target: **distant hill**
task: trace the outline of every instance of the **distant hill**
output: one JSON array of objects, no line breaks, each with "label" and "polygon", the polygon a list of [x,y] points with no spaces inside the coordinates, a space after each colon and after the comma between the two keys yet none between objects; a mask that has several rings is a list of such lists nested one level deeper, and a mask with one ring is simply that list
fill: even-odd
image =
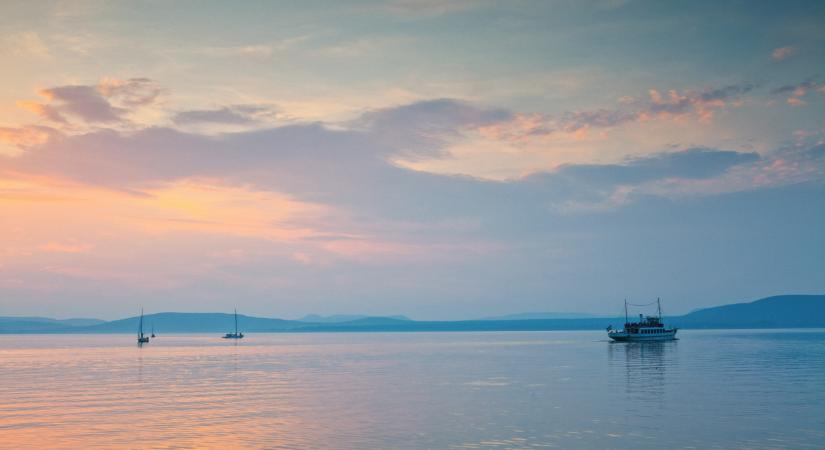
[{"label": "distant hill", "polygon": [[[315,314],[310,314],[296,320],[301,322],[314,323],[336,323],[349,322],[364,319],[371,317],[366,315],[337,315],[323,316]],[[395,315],[393,316],[386,316],[387,318],[399,320],[411,320],[407,317],[402,315]]]},{"label": "distant hill", "polygon": [[526,313],[521,313],[498,316],[486,317],[478,320],[531,320],[554,319],[571,319],[594,318],[599,317],[591,314],[577,313],[549,312],[528,312]]},{"label": "distant hill", "polygon": [[[144,331],[149,333],[153,326],[156,333],[173,332],[207,332],[222,333],[234,330],[234,315],[223,313],[188,313],[169,312],[144,315]],[[264,318],[248,316],[238,314],[239,330],[246,332],[285,331],[305,325],[301,322],[271,318]],[[132,317],[81,328],[78,330],[87,333],[105,333],[136,332],[139,322],[139,317]]]},{"label": "distant hill", "polygon": [[[359,332],[450,331],[530,331],[553,330],[602,330],[609,324],[621,326],[625,317],[607,318],[588,317],[573,318],[495,319],[455,321],[414,321],[402,316],[387,317],[341,316],[319,317],[327,322],[265,318],[239,315],[239,329],[244,332]],[[825,327],[825,295],[783,295],[750,302],[733,304],[699,310],[682,316],[665,317],[666,324],[684,328],[770,328]],[[0,333],[136,333],[139,318],[135,317],[100,323],[94,319],[80,319],[58,320],[33,317],[0,317]],[[153,326],[157,334],[176,332],[191,333],[223,333],[234,330],[233,314],[215,313],[159,313],[144,316],[144,331],[149,333]],[[534,313],[502,317],[531,317]],[[83,321],[94,321],[89,325],[74,325],[88,323]]]},{"label": "distant hill", "polygon": [[760,328],[825,327],[825,295],[783,295],[765,298],[751,302],[732,304],[698,310],[683,316],[675,317],[669,321],[678,326],[688,328]]},{"label": "distant hill", "polygon": [[71,326],[87,326],[103,323],[106,321],[99,319],[85,318],[56,319],[41,317],[28,317],[6,316],[0,316],[0,323],[25,321],[30,322],[35,322],[55,324]]},{"label": "distant hill", "polygon": [[105,323],[105,321],[98,319],[79,318],[65,319],[54,319],[42,317],[26,317],[2,316],[0,319],[0,332],[7,330],[12,330],[12,332],[71,332],[73,328],[95,325]]}]

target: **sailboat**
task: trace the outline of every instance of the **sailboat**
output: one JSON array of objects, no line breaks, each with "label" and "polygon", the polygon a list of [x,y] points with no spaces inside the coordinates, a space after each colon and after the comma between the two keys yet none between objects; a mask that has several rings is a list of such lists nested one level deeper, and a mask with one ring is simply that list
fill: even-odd
[{"label": "sailboat", "polygon": [[141,316],[140,316],[138,332],[137,339],[138,344],[148,343],[149,341],[149,337],[144,335],[143,328],[143,310],[141,307]]},{"label": "sailboat", "polygon": [[238,332],[237,310],[235,309],[234,313],[235,331],[234,333],[226,333],[223,337],[223,338],[228,339],[240,339],[244,337],[243,333]]},{"label": "sailboat", "polygon": [[151,330],[151,338],[155,338],[156,336],[154,330],[154,326],[152,323]]}]

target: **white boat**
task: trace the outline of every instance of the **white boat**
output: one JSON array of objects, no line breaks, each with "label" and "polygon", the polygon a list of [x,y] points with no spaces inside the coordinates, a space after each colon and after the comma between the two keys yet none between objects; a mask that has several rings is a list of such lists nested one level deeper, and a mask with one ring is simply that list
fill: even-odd
[{"label": "white boat", "polygon": [[148,343],[150,338],[149,337],[144,335],[143,328],[143,310],[141,307],[141,314],[139,322],[139,326],[138,330],[137,341],[138,344]]},{"label": "white boat", "polygon": [[[625,317],[626,321],[622,330],[614,330],[611,325],[607,327],[608,337],[615,341],[664,341],[676,339],[677,328],[669,328],[665,327],[662,321],[660,299],[657,298],[657,316],[644,316],[640,313],[638,322],[630,322],[627,313],[627,308],[628,304],[625,299]],[[638,306],[648,306],[646,305],[635,305]]]},{"label": "white boat", "polygon": [[233,333],[227,333],[222,337],[225,339],[240,339],[244,337],[243,333],[242,333],[238,331],[237,311],[235,308],[234,314],[235,328],[235,332]]}]

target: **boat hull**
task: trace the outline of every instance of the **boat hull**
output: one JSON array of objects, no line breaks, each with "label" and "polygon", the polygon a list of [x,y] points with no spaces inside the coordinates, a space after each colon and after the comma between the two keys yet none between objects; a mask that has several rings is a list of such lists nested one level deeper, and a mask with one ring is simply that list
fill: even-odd
[{"label": "boat hull", "polygon": [[629,333],[622,331],[614,331],[608,332],[608,337],[614,341],[625,342],[635,342],[668,341],[677,339],[676,338],[677,329],[666,330],[666,332],[657,334],[649,334]]}]

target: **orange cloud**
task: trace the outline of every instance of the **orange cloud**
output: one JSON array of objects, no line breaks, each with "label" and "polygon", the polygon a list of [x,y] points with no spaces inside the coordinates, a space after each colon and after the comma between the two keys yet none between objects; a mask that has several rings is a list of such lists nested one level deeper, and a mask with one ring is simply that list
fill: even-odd
[{"label": "orange cloud", "polygon": [[135,205],[144,211],[134,222],[149,232],[193,231],[254,237],[274,240],[293,241],[315,235],[319,232],[305,225],[299,225],[296,219],[302,218],[308,221],[325,213],[326,206],[297,201],[278,193],[254,190],[247,188],[223,185],[215,180],[184,180],[160,188],[145,191],[146,197],[134,199]]},{"label": "orange cloud", "polygon": [[56,122],[65,124],[67,122],[57,109],[47,104],[38,103],[34,101],[21,100],[16,102],[16,105],[20,108],[33,113],[43,118]]},{"label": "orange cloud", "polygon": [[51,136],[55,134],[54,130],[44,127],[29,126],[25,127],[19,128],[0,127],[0,143],[12,144],[17,147],[28,147],[46,143]]}]

